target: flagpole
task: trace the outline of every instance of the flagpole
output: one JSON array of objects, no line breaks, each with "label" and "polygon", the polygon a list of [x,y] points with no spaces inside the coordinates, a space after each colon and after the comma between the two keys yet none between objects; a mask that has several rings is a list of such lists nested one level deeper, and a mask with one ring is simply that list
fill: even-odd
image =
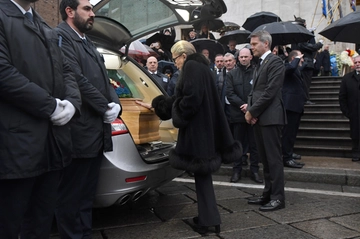
[{"label": "flagpole", "polygon": [[315,16],[319,3],[320,0],[318,0],[315,10],[313,16],[311,24],[311,28],[313,25],[313,24]]}]

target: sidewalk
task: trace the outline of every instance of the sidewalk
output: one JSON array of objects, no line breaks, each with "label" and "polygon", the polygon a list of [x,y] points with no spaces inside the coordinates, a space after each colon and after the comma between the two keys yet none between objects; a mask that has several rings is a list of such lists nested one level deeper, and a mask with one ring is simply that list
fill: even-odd
[{"label": "sidewalk", "polygon": [[[298,161],[305,163],[304,167],[300,169],[284,167],[285,180],[287,181],[320,183],[340,185],[353,186],[360,186],[360,162],[352,162],[350,158],[340,158],[324,157],[302,156],[302,159]],[[232,165],[223,165],[220,169],[216,174],[219,175],[228,175],[230,179],[230,177],[232,174]],[[242,174],[245,176],[250,176],[249,166],[244,166]]]}]

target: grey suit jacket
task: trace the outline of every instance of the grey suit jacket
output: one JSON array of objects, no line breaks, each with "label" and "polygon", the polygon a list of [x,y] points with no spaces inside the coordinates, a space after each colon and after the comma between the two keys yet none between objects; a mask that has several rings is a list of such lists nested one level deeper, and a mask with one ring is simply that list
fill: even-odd
[{"label": "grey suit jacket", "polygon": [[254,118],[258,118],[257,124],[262,126],[275,125],[283,125],[287,123],[286,118],[285,109],[282,100],[282,93],[281,91],[284,79],[285,69],[284,64],[281,59],[281,58],[277,56],[270,53],[263,61],[259,69],[254,71],[253,84],[253,88],[249,95],[248,100],[248,110]]}]

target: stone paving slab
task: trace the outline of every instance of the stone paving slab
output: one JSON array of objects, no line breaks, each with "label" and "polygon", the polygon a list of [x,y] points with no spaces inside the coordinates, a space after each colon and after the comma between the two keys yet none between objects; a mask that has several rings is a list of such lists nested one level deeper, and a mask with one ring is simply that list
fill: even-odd
[{"label": "stone paving slab", "polygon": [[355,214],[343,216],[331,218],[329,220],[339,224],[343,226],[354,230],[360,232],[360,213],[356,213],[358,214]]},{"label": "stone paving slab", "polygon": [[106,237],[110,239],[150,239],[175,238],[179,239],[186,238],[200,238],[201,236],[197,233],[190,229],[188,225],[180,220],[172,221],[160,223],[155,223],[143,225],[128,227],[124,228],[108,229],[103,232]]},{"label": "stone paving slab", "polygon": [[226,231],[221,233],[221,238],[224,239],[260,239],[258,238],[265,239],[273,239],[277,238],[282,239],[288,238],[299,239],[316,239],[316,237],[288,225],[283,225],[277,224],[269,226],[266,227],[254,228],[243,230]]},{"label": "stone paving slab", "polygon": [[360,232],[352,230],[330,221],[326,219],[320,219],[318,220],[309,221],[291,224],[295,227],[319,238],[333,239],[352,238],[356,236],[360,236]]}]

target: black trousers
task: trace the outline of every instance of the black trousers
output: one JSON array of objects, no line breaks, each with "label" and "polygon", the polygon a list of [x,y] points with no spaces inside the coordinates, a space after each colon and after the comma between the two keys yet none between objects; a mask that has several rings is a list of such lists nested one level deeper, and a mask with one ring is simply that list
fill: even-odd
[{"label": "black trousers", "polygon": [[233,170],[239,172],[243,171],[242,170],[242,163],[243,159],[247,158],[247,154],[249,151],[250,155],[250,171],[253,173],[258,173],[259,169],[259,158],[257,149],[256,144],[253,127],[249,124],[245,123],[235,123],[234,126],[234,139],[240,141],[242,145],[243,150],[243,154],[242,158],[238,159],[234,162],[234,165]]},{"label": "black trousers", "polygon": [[214,191],[211,174],[204,175],[200,175],[195,173],[194,175],[198,207],[198,211],[199,225],[204,226],[213,226],[221,224],[221,220],[217,205]]},{"label": "black trousers", "polygon": [[311,69],[303,69],[302,71],[302,75],[304,82],[303,80],[306,90],[306,99],[309,100],[310,100],[309,92],[312,78],[313,74],[313,70]]},{"label": "black trousers", "polygon": [[286,110],[286,112],[287,120],[288,124],[284,126],[282,133],[282,147],[283,163],[292,159],[293,150],[296,138],[300,123],[301,115],[301,113],[299,113],[291,111]]},{"label": "black trousers", "polygon": [[255,123],[254,128],[255,138],[259,155],[262,160],[264,174],[265,186],[263,192],[263,196],[272,200],[285,200],[284,185],[284,172],[282,156],[281,145],[281,137],[282,125],[261,126]]},{"label": "black trousers", "polygon": [[102,154],[95,158],[74,159],[70,165],[66,167],[59,187],[59,195],[55,212],[58,230],[61,238],[82,239],[91,238],[92,224],[92,208],[98,180],[99,172],[103,155]]},{"label": "black trousers", "polygon": [[48,239],[50,235],[57,195],[57,191],[62,170],[48,172],[36,177],[19,179],[0,180],[0,238],[9,239],[17,239],[20,234],[22,239]]},{"label": "black trousers", "polygon": [[352,139],[352,154],[353,158],[360,158],[360,150],[359,139]]}]

